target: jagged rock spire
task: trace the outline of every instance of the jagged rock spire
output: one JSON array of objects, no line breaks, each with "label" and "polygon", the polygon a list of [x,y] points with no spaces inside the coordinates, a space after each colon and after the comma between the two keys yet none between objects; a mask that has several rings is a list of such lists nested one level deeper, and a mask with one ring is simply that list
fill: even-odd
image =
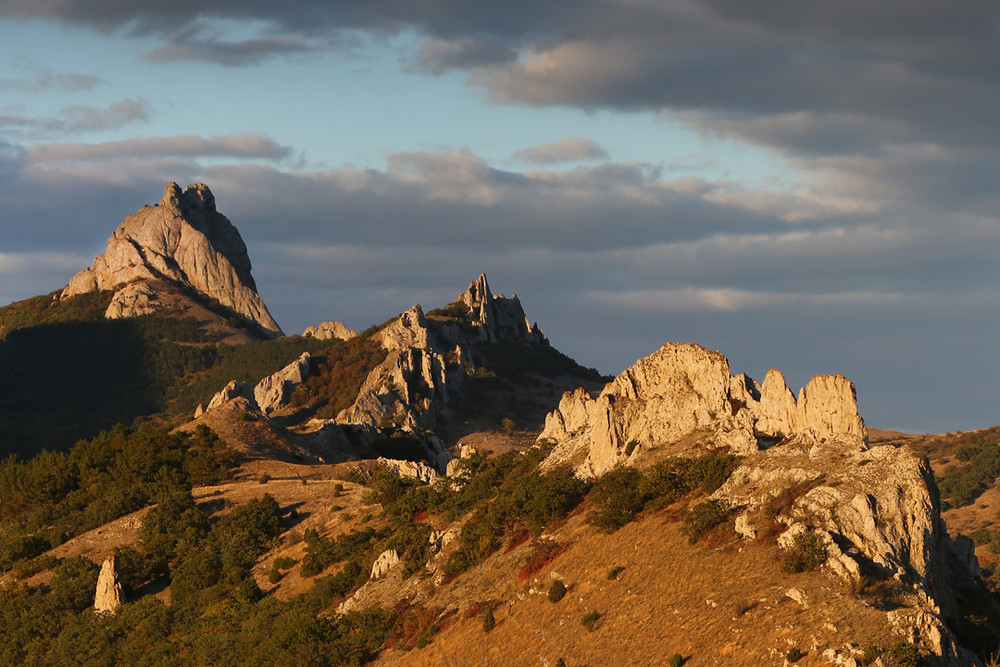
[{"label": "jagged rock spire", "polygon": [[[106,316],[111,317],[142,313],[130,311],[130,306],[137,298],[135,286],[123,287],[137,282],[164,279],[193,288],[256,323],[265,331],[273,335],[282,333],[257,291],[246,246],[237,230],[227,218],[216,210],[215,198],[208,186],[203,184],[189,185],[183,192],[176,183],[168,183],[159,204],[144,207],[124,220],[109,239],[104,253],[96,258],[93,265],[74,276],[62,293],[64,297],[98,290],[119,289]],[[145,308],[156,302],[155,295],[143,294],[141,306]]]}]

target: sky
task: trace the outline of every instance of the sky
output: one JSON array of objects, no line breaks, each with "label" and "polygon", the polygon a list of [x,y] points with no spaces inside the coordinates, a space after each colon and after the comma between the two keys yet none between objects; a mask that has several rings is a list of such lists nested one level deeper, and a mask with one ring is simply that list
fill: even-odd
[{"label": "sky", "polygon": [[725,353],[732,368],[762,380],[768,368],[781,368],[794,392],[816,373],[842,373],[854,381],[867,425],[916,432],[964,430],[1000,424],[1000,6],[993,0],[928,1],[563,0],[492,2],[473,0],[199,0],[0,0],[0,304],[50,292],[91,263],[122,218],[161,197],[166,182],[206,182],[247,243],[260,293],[287,334],[331,318],[361,329],[420,303],[427,309],[447,304],[483,271],[495,293],[515,294],[555,347],[586,365],[614,375],[668,341],[693,341]]}]

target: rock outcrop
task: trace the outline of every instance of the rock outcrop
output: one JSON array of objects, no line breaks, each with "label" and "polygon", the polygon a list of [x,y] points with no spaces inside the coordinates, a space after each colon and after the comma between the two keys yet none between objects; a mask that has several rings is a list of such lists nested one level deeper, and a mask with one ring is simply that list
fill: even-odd
[{"label": "rock outcrop", "polygon": [[291,394],[297,386],[308,378],[310,371],[311,354],[304,352],[298,358],[277,372],[259,381],[253,390],[254,398],[259,408],[265,415],[269,415],[274,411],[288,404]]},{"label": "rock outcrop", "polygon": [[[304,352],[295,360],[277,372],[260,380],[256,385],[232,380],[210,400],[206,410],[211,410],[238,397],[248,399],[250,406],[265,415],[270,415],[275,411],[287,405],[294,389],[309,377],[311,356],[308,352]],[[202,412],[196,412],[195,417],[201,416]]]},{"label": "rock outcrop", "polygon": [[418,303],[372,336],[390,353],[383,363],[369,374],[355,402],[337,416],[338,423],[374,428],[390,424],[407,431],[433,427],[438,412],[449,405],[451,385],[460,385],[466,373],[474,371],[474,360],[469,351],[481,343],[514,342],[547,346],[548,342],[537,325],[530,325],[518,298],[492,295],[485,274],[481,274],[455,301],[432,317],[427,316]]},{"label": "rock outcrop", "polygon": [[381,553],[374,563],[370,575],[370,579],[375,580],[379,579],[385,575],[392,568],[399,563],[400,559],[398,551],[394,549],[390,549]]},{"label": "rock outcrop", "polygon": [[557,409],[548,415],[540,438],[557,444],[545,463],[546,467],[569,461],[582,477],[600,476],[616,465],[648,457],[653,450],[669,451],[671,447],[694,437],[704,449],[724,447],[739,455],[754,452],[776,441],[791,436],[805,437],[817,442],[842,437],[865,439],[868,435],[858,412],[853,384],[841,376],[815,376],[795,400],[779,371],[770,370],[762,386],[744,374],[732,377],[728,361],[722,354],[693,344],[669,343],[624,371],[594,399],[582,389],[564,394]]},{"label": "rock outcrop", "polygon": [[118,564],[118,557],[113,554],[103,562],[97,581],[94,608],[98,614],[114,614],[116,609],[124,602],[123,588],[119,579]]},{"label": "rock outcrop", "polygon": [[468,319],[478,332],[481,340],[492,342],[516,340],[522,340],[530,342],[547,342],[537,323],[532,325],[527,318],[516,294],[509,298],[492,294],[485,273],[474,280],[456,302],[463,304],[469,313]]},{"label": "rock outcrop", "polygon": [[[870,448],[859,438],[846,435],[818,444],[814,438],[796,436],[776,446],[747,457],[713,496],[738,512],[736,530],[745,539],[755,539],[761,531],[779,532],[778,545],[793,550],[799,535],[811,532],[825,544],[828,556],[822,568],[857,587],[865,576],[900,583],[900,608],[887,613],[887,621],[904,639],[920,645],[948,665],[978,665],[973,656],[958,646],[944,619],[956,615],[953,587],[964,581],[970,586],[980,567],[969,551],[966,537],[952,540],[941,517],[932,471],[926,461],[906,447],[887,445]],[[773,516],[780,497],[788,498],[789,506]]]},{"label": "rock outcrop", "polygon": [[307,327],[303,332],[303,336],[316,338],[320,340],[326,340],[334,338],[342,340],[350,340],[358,335],[357,331],[348,328],[344,323],[332,320],[321,322],[319,325]]},{"label": "rock outcrop", "polygon": [[159,204],[146,207],[126,218],[109,239],[104,253],[95,259],[93,266],[76,274],[62,292],[63,297],[100,290],[117,290],[108,311],[108,317],[126,317],[153,312],[157,298],[140,287],[144,281],[166,280],[195,290],[254,322],[267,334],[275,336],[283,333],[257,292],[246,247],[238,231],[225,216],[217,212],[214,197],[209,188],[202,184],[190,185],[183,192],[176,183],[169,183]]}]

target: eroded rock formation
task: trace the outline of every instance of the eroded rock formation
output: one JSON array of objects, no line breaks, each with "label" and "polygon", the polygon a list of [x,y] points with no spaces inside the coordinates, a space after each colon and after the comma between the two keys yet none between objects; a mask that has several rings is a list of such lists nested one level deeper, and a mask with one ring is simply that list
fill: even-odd
[{"label": "eroded rock formation", "polygon": [[113,614],[117,608],[124,601],[123,588],[119,578],[117,555],[112,554],[103,563],[98,578],[94,606],[95,611],[100,614]]},{"label": "eroded rock formation", "polygon": [[842,376],[815,376],[795,399],[779,371],[770,370],[762,386],[744,374],[732,377],[727,359],[721,354],[695,344],[669,343],[624,371],[594,399],[583,389],[565,393],[557,409],[548,415],[540,437],[557,443],[545,466],[569,461],[581,476],[599,476],[618,464],[646,456],[658,449],[665,451],[694,437],[703,449],[723,447],[740,454],[753,453],[767,444],[793,435],[819,441],[838,437],[867,438],[867,431],[858,413],[854,385]]},{"label": "eroded rock formation", "polygon": [[109,239],[105,252],[95,259],[93,266],[76,274],[62,292],[63,297],[100,290],[117,290],[108,311],[108,317],[127,317],[155,311],[156,294],[141,288],[143,282],[163,279],[194,289],[258,324],[265,333],[281,336],[281,330],[257,292],[246,247],[239,233],[229,220],[216,210],[214,195],[205,184],[190,185],[183,192],[176,183],[169,183],[159,204],[145,207],[125,219]]},{"label": "eroded rock formation", "polygon": [[319,325],[307,327],[303,332],[303,336],[316,338],[320,340],[327,340],[333,338],[344,340],[350,340],[358,335],[357,331],[348,328],[344,323],[332,320],[321,322]]},{"label": "eroded rock formation", "polygon": [[[295,360],[277,372],[260,380],[256,385],[232,380],[210,400],[207,410],[211,410],[238,397],[248,399],[251,406],[265,415],[269,415],[288,404],[292,391],[309,376],[311,355],[306,351]],[[195,417],[200,416],[201,412],[196,412]]]}]

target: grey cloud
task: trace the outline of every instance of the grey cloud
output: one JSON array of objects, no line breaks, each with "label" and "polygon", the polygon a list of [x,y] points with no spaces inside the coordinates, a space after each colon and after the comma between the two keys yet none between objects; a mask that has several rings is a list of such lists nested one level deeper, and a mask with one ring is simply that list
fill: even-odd
[{"label": "grey cloud", "polygon": [[421,43],[414,55],[413,63],[409,68],[415,71],[433,74],[440,74],[455,70],[466,70],[511,61],[517,58],[517,48],[514,42],[485,37],[479,39],[471,38],[455,40],[427,40]]},{"label": "grey cloud", "polygon": [[145,60],[162,62],[185,61],[201,61],[226,66],[243,66],[255,64],[276,56],[303,53],[323,49],[322,44],[288,35],[272,35],[237,41],[227,40],[222,30],[214,30],[201,23],[192,25],[165,35],[165,44],[150,51],[145,56]]},{"label": "grey cloud", "polygon": [[92,144],[84,143],[53,143],[33,145],[27,149],[27,159],[38,162],[58,160],[89,161],[123,158],[141,158],[145,160],[157,157],[211,157],[256,158],[271,160],[283,160],[292,156],[292,149],[262,134],[238,134],[209,138],[192,135],[132,139]]},{"label": "grey cloud", "polygon": [[595,141],[582,137],[571,137],[555,142],[533,146],[514,152],[513,157],[532,164],[544,165],[562,162],[598,160],[603,160],[609,157],[608,152]]},{"label": "grey cloud", "polygon": [[29,77],[14,78],[8,77],[0,77],[0,91],[7,92],[26,92],[31,93],[49,90],[56,90],[69,93],[84,91],[91,89],[102,81],[99,77],[87,74],[66,72],[54,72],[50,70],[35,67],[36,71]]},{"label": "grey cloud", "polygon": [[68,105],[61,108],[59,116],[49,117],[15,114],[0,114],[0,129],[10,129],[28,132],[36,135],[61,132],[80,132],[116,129],[135,122],[147,120],[152,112],[144,99],[123,99],[104,108],[84,105]]},{"label": "grey cloud", "polygon": [[[537,319],[555,345],[583,363],[614,373],[667,340],[692,340],[725,352],[735,367],[761,378],[770,365],[786,370],[791,382],[803,384],[813,372],[843,372],[857,382],[865,416],[871,425],[943,429],[983,425],[999,396],[991,379],[1000,369],[994,343],[1000,310],[999,227],[995,215],[951,214],[943,226],[936,211],[917,216],[909,208],[875,218],[863,212],[786,221],[786,210],[813,206],[791,194],[761,202],[751,193],[729,192],[717,184],[688,179],[667,180],[653,165],[609,165],[560,173],[501,171],[468,150],[395,155],[384,170],[337,169],[324,172],[284,172],[265,165],[199,164],[196,155],[164,158],[108,157],[98,169],[72,160],[26,161],[12,177],[0,182],[5,218],[16,222],[0,226],[0,247],[22,259],[44,252],[92,257],[124,216],[157,199],[166,180],[209,182],[221,210],[238,226],[250,249],[257,281],[272,311],[290,332],[332,317],[362,328],[418,303],[431,307],[450,301],[480,270],[487,272],[496,291],[518,292],[530,318]],[[56,263],[31,279],[54,281],[15,298],[59,288],[77,268]],[[943,400],[938,386],[953,387]]]}]

